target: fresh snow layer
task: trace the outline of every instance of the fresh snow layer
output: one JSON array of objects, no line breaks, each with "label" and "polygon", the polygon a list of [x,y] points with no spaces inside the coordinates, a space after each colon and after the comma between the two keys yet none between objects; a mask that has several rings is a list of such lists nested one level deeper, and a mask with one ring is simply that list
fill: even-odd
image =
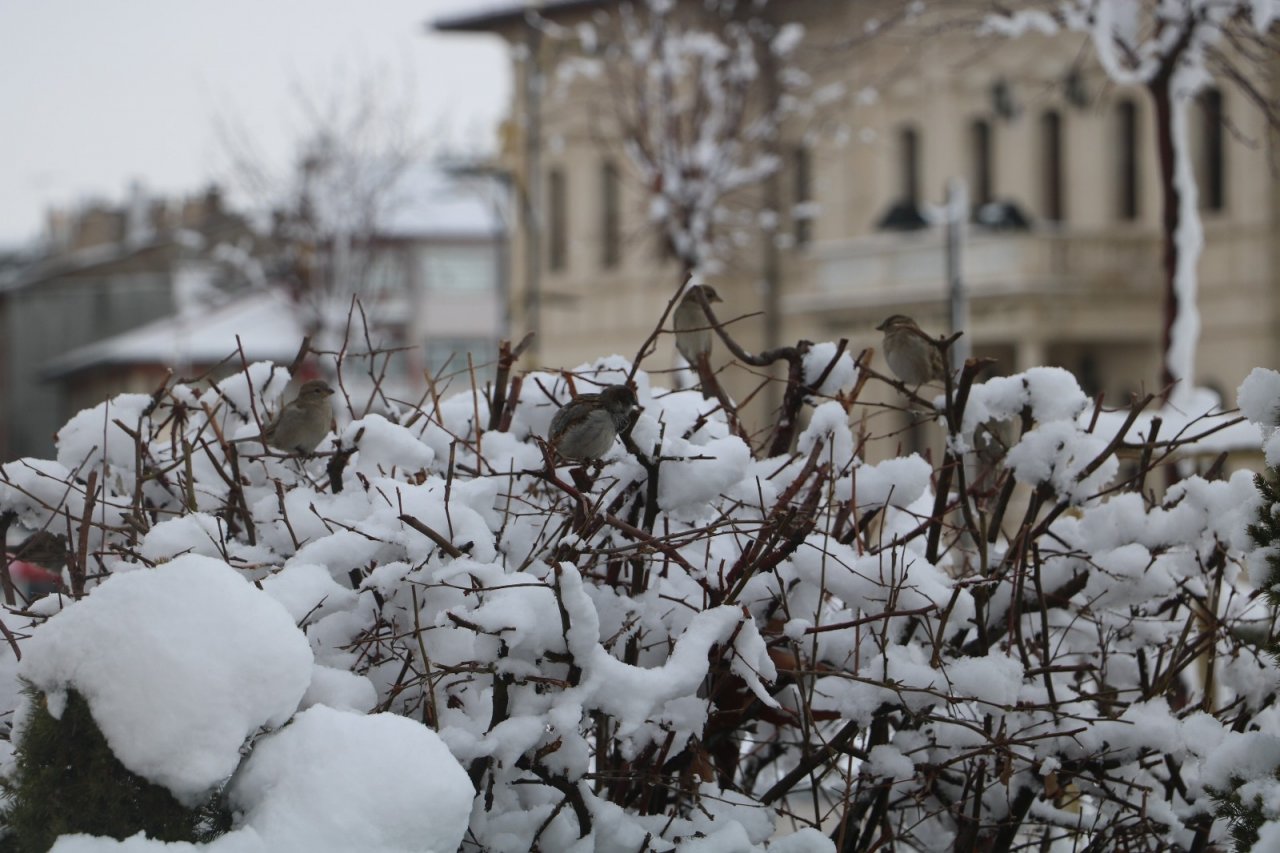
[{"label": "fresh snow layer", "polygon": [[224,562],[206,557],[187,554],[153,569],[113,574],[87,597],[54,616],[28,640],[19,672],[49,697],[49,711],[60,717],[70,688],[83,695],[114,753],[128,769],[171,790],[182,802],[198,803],[237,769],[242,745],[259,729],[280,726],[292,716],[311,680],[312,654],[307,641],[283,606],[245,581]]},{"label": "fresh snow layer", "polygon": [[261,740],[228,790],[231,804],[243,812],[243,823],[259,834],[267,849],[281,853],[454,853],[467,827],[475,791],[467,775],[436,734],[422,724],[394,714],[361,715],[318,706],[300,713],[289,726]]}]

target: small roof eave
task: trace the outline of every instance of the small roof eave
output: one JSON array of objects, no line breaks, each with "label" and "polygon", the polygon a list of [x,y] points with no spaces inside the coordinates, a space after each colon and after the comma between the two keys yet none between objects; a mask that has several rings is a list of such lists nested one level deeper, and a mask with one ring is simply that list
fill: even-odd
[{"label": "small roof eave", "polygon": [[111,337],[73,349],[45,363],[40,373],[47,379],[58,379],[97,367],[150,364],[173,366],[214,364],[235,353],[238,338],[248,360],[286,361],[295,354],[304,334],[292,308],[282,296],[272,291],[246,294],[195,316],[170,315]]},{"label": "small roof eave", "polygon": [[545,0],[538,2],[515,3],[509,2],[474,13],[444,16],[429,22],[428,29],[443,32],[485,33],[497,32],[524,22],[527,14],[531,12],[549,16],[558,13],[603,6],[607,0]]}]

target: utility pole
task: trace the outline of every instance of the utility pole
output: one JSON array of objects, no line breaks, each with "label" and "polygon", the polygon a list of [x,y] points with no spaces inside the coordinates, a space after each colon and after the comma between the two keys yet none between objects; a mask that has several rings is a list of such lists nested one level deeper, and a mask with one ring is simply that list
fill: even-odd
[{"label": "utility pole", "polygon": [[962,250],[965,238],[969,206],[967,186],[962,178],[953,177],[947,181],[946,195],[945,270],[948,285],[950,333],[965,331],[965,335],[956,340],[952,345],[950,352],[952,368],[959,368],[971,354],[971,341],[967,330],[969,319],[968,295],[965,287],[962,268]]},{"label": "utility pole", "polygon": [[538,14],[537,4],[532,4],[526,15],[527,36],[524,83],[524,187],[523,200],[525,287],[523,295],[525,330],[534,334],[528,353],[531,363],[538,364],[541,338],[541,251],[542,236],[541,173],[541,106],[543,82],[542,32],[538,21],[533,18]]}]

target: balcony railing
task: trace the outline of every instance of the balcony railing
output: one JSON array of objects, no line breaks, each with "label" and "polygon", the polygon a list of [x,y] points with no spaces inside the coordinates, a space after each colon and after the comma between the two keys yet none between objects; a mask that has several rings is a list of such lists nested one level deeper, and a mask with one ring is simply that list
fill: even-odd
[{"label": "balcony railing", "polygon": [[[1157,293],[1162,279],[1160,242],[1154,234],[1079,232],[986,233],[970,229],[962,249],[962,276],[971,297],[1056,293]],[[946,296],[946,243],[941,229],[909,234],[881,234],[815,245],[812,251],[812,289],[795,295],[793,307],[800,309],[824,306],[858,307],[937,300]]]}]

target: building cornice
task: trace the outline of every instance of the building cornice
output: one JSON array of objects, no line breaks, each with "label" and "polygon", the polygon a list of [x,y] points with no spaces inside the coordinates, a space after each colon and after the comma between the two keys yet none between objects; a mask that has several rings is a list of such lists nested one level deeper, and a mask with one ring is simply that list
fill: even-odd
[{"label": "building cornice", "polygon": [[497,33],[525,22],[530,12],[549,17],[562,13],[566,13],[609,5],[605,0],[531,0],[529,2],[504,4],[479,13],[446,16],[429,22],[428,28],[436,31],[447,32]]}]

